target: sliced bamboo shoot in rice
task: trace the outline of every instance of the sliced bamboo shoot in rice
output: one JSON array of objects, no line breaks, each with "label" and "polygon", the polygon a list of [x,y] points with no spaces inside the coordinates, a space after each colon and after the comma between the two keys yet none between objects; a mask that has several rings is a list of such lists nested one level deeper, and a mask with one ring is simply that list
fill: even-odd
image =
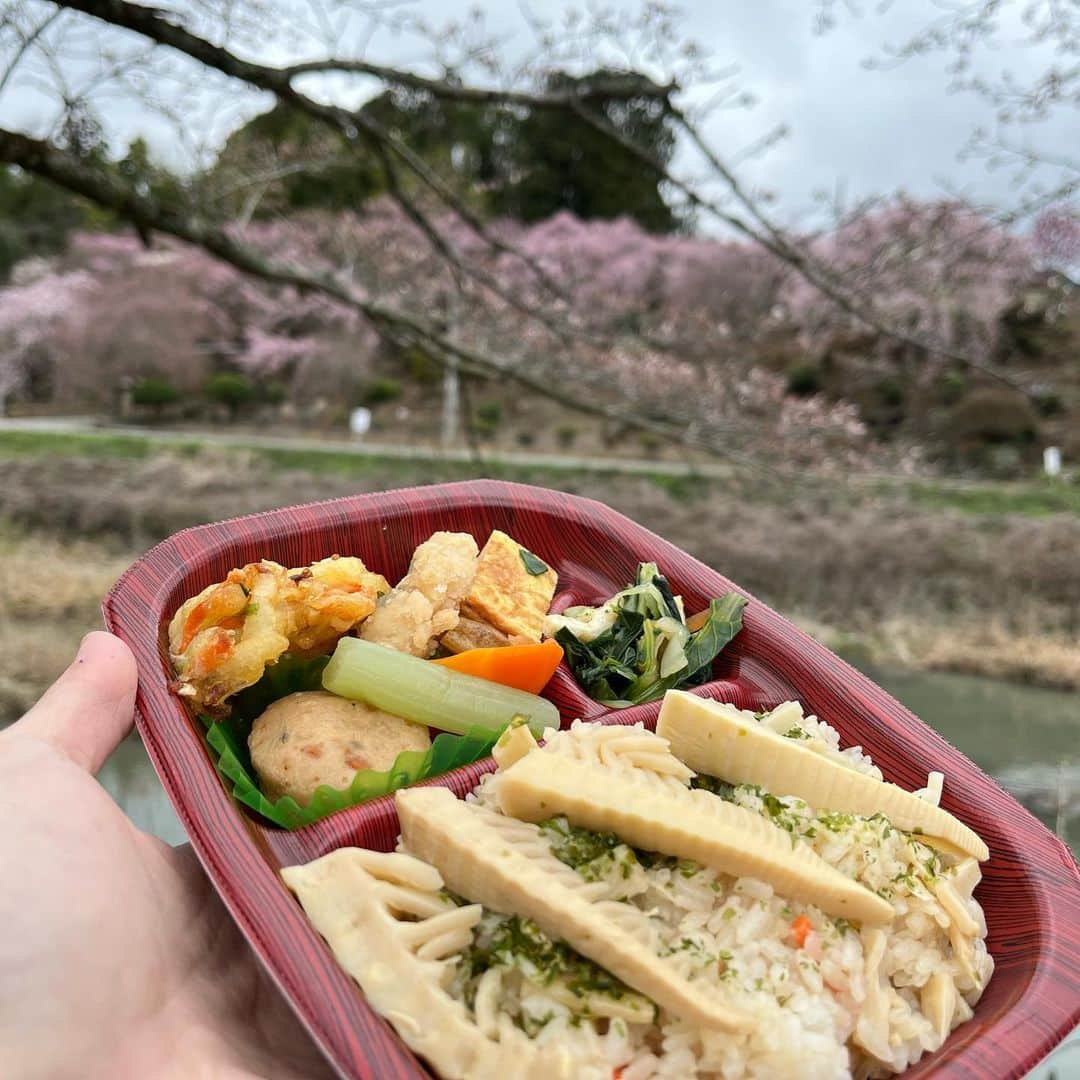
[{"label": "sliced bamboo shoot in rice", "polygon": [[969,857],[957,864],[952,873],[951,882],[955,890],[966,899],[970,899],[975,888],[981,880],[982,874],[977,860]]},{"label": "sliced bamboo shoot in rice", "polygon": [[751,1028],[752,1019],[709,992],[698,989],[657,953],[654,944],[655,933],[645,912],[625,903],[598,899],[607,887],[588,883],[552,855],[538,827],[509,818],[473,803],[460,801],[448,790],[413,788],[396,793],[403,843],[413,854],[435,866],[451,890],[491,910],[530,918],[549,936],[562,941],[668,1011],[692,1023],[716,1030],[739,1032]]},{"label": "sliced bamboo shoot in rice", "polygon": [[[928,834],[924,831],[914,830],[919,841],[934,850],[958,860],[973,857],[963,847],[939,837]],[[976,862],[980,861],[975,857]]]},{"label": "sliced bamboo shoot in rice", "polygon": [[891,985],[881,969],[887,946],[887,935],[879,929],[866,929],[861,932],[865,961],[865,974],[866,986],[865,995],[852,1037],[853,1041],[869,1054],[886,1065],[891,1065],[894,1054],[889,1038],[889,996],[892,990]]},{"label": "sliced bamboo shoot in rice", "polygon": [[[522,757],[497,777],[494,793],[504,814],[535,823],[562,814],[574,825],[598,832],[611,832],[634,847],[692,860],[733,876],[755,878],[768,883],[780,895],[817,906],[827,914],[868,923],[885,923],[894,917],[891,904],[826,863],[807,845],[795,842],[792,836],[757,814],[701,790],[693,790],[644,768],[614,767],[537,750]],[[662,741],[643,732],[659,745]]]},{"label": "sliced bamboo shoot in rice", "polygon": [[506,769],[521,757],[537,748],[537,741],[526,724],[512,724],[500,737],[497,741],[492,752],[498,766],[502,769]]},{"label": "sliced bamboo shoot in rice", "polygon": [[932,973],[920,991],[920,1008],[932,1025],[940,1045],[951,1031],[952,1023],[959,997],[953,978],[948,972],[939,969]]},{"label": "sliced bamboo shoot in rice", "polygon": [[511,1076],[534,1080],[608,1080],[611,1066],[599,1060],[586,1063],[559,1046],[541,1046],[511,1025],[503,1025],[492,1038],[471,1021],[463,1005],[444,989],[456,957],[472,940],[472,929],[483,914],[479,905],[460,907],[439,892],[443,882],[435,869],[412,857],[343,847],[306,865],[285,868],[281,873],[286,885],[296,894],[315,928],[324,937],[345,971],[356,980],[373,1008],[388,1019],[411,1050],[430,1061],[440,1076],[453,1080],[499,1080]]},{"label": "sliced bamboo shoot in rice", "polygon": [[980,931],[979,924],[971,915],[963,898],[950,881],[944,877],[939,877],[930,887],[941,905],[950,922],[961,934],[969,936],[977,936]]},{"label": "sliced bamboo shoot in rice", "polygon": [[756,784],[777,795],[796,795],[814,808],[865,815],[883,813],[898,829],[939,839],[982,861],[990,856],[986,844],[969,828],[946,811],[891,783],[880,781],[831,760],[743,717],[736,708],[678,691],[667,692],[660,713],[656,732],[669,740],[674,754],[694,770],[738,784]]}]

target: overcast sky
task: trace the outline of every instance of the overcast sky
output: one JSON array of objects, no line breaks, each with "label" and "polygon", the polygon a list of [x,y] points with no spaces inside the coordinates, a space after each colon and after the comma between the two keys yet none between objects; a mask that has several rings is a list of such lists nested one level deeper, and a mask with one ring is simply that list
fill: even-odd
[{"label": "overcast sky", "polygon": [[[865,70],[864,61],[889,41],[896,42],[941,11],[932,0],[902,0],[880,16],[870,0],[864,17],[854,17],[838,3],[839,26],[824,36],[815,36],[812,0],[684,0],[685,30],[721,61],[739,65],[741,83],[760,100],[753,109],[716,113],[708,130],[719,149],[730,153],[752,143],[775,124],[787,123],[791,134],[770,152],[744,166],[753,183],[776,191],[784,217],[797,220],[807,212],[814,190],[843,191],[848,198],[903,189],[918,196],[940,196],[947,181],[975,196],[1001,202],[1013,198],[1006,175],[988,173],[982,162],[958,162],[958,153],[975,125],[993,122],[988,106],[967,94],[947,95],[946,57],[932,56],[887,72]],[[143,133],[157,152],[176,161],[175,132],[134,101],[111,100],[103,118],[115,146]],[[0,122],[34,130],[46,112],[42,98],[24,86],[12,85],[0,97]],[[508,36],[507,52],[524,46],[524,32],[516,4],[487,0],[489,27]],[[215,108],[214,139],[219,140],[229,128],[267,105],[257,98],[232,95],[225,110]],[[386,62],[412,61],[418,53],[415,44],[388,36],[375,38],[367,57]],[[1017,74],[1038,69],[1042,56],[1010,45],[1016,35],[1005,34],[1006,48],[994,56],[992,72],[1006,62]],[[1061,118],[1038,137],[1051,145],[1080,143],[1080,125],[1075,114]],[[430,22],[464,13],[474,0],[423,0],[422,11]],[[540,13],[561,5],[533,0],[532,9]],[[612,7],[637,6],[614,0]]]}]

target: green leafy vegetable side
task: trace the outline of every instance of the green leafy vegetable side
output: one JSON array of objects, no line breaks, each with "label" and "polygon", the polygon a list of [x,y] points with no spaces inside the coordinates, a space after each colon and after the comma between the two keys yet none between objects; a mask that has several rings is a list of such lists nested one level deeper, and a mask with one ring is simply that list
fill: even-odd
[{"label": "green leafy vegetable side", "polygon": [[729,593],[717,599],[710,600],[708,617],[701,629],[693,635],[686,650],[689,671],[693,676],[707,669],[717,655],[742,629],[742,613],[747,603],[747,599],[736,593]]},{"label": "green leafy vegetable side", "polygon": [[270,703],[295,692],[321,689],[321,679],[328,657],[309,659],[286,656],[270,667],[258,683],[235,696],[231,716],[219,721],[202,716],[207,728],[206,737],[219,772],[232,783],[232,793],[237,800],[283,828],[294,829],[309,825],[337,811],[392,792],[403,787],[487,757],[501,732],[474,726],[466,735],[438,734],[427,751],[402,751],[388,771],[361,770],[346,789],[319,786],[306,808],[287,796],[272,802],[258,788],[246,742],[253,722]]},{"label": "green leafy vegetable side", "polygon": [[555,638],[564,649],[569,666],[584,689],[593,699],[618,708],[657,700],[669,689],[696,686],[708,680],[714,659],[742,628],[742,614],[747,599],[733,592],[710,601],[706,622],[694,634],[687,629],[684,614],[669,584],[653,562],[638,566],[635,582],[598,609],[575,608],[565,612]]},{"label": "green leafy vegetable side", "polygon": [[547,573],[550,569],[547,564],[522,546],[519,550],[520,556],[527,572],[532,576],[539,576]]}]

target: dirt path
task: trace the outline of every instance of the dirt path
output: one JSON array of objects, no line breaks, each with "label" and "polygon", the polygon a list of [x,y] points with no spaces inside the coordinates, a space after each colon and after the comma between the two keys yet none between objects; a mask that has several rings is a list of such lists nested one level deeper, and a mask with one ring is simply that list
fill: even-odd
[{"label": "dirt path", "polygon": [[726,478],[733,474],[735,468],[724,463],[593,457],[491,449],[478,453],[468,448],[445,448],[433,443],[402,444],[360,439],[339,439],[292,435],[263,435],[247,431],[235,433],[200,429],[159,428],[103,424],[95,417],[73,416],[42,418],[0,418],[0,431],[149,439],[160,444],[188,444],[195,442],[228,448],[278,449],[353,455],[366,458],[499,465],[558,470],[680,477]]}]

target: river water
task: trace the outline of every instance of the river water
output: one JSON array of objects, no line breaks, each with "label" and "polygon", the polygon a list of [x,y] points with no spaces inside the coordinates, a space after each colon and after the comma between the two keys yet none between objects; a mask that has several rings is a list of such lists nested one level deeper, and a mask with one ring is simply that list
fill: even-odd
[{"label": "river water", "polygon": [[[874,679],[996,779],[1053,830],[1070,842],[1075,852],[1080,850],[1080,695],[955,674],[867,670]],[[139,826],[173,844],[183,841],[184,833],[138,739],[130,738],[104,767],[100,780]]]},{"label": "river water", "polygon": [[1077,851],[1080,847],[1080,694],[1024,686],[974,676],[939,673],[868,671],[869,675],[980,766]]}]

